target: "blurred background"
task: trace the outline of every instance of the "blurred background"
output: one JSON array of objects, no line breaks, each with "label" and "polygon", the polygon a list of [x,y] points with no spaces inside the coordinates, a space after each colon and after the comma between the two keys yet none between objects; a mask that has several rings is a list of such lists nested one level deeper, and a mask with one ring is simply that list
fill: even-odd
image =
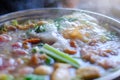
[{"label": "blurred background", "polygon": [[104,14],[120,20],[120,0],[0,0],[0,15],[2,15],[12,12],[23,10],[29,9],[42,8],[50,8],[54,7],[59,8],[74,8],[88,10]]}]

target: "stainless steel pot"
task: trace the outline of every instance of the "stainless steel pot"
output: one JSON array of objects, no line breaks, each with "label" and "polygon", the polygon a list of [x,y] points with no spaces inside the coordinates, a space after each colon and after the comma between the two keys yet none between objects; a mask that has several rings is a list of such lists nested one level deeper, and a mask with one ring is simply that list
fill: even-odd
[{"label": "stainless steel pot", "polygon": [[[21,11],[11,13],[0,16],[0,25],[1,25],[6,22],[15,19],[19,21],[21,21],[29,19],[41,19],[39,18],[44,19],[42,18],[46,19],[50,18],[54,18],[69,14],[76,12],[80,12],[85,13],[94,17],[97,18],[100,24],[105,24],[107,23],[111,29],[111,30],[115,30],[116,32],[120,33],[120,22],[110,17],[97,13],[89,11],[76,9],[65,9],[49,8],[44,8],[40,9],[33,9]],[[114,79],[119,80],[118,78],[120,75],[120,70],[116,71],[112,73],[110,73],[110,74],[100,78],[94,80],[110,80]]]}]

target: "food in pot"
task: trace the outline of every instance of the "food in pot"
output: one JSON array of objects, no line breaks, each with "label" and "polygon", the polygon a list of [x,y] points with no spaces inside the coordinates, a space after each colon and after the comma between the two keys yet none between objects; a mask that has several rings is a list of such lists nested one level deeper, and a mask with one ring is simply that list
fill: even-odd
[{"label": "food in pot", "polygon": [[100,24],[98,20],[86,14],[82,13],[72,13],[74,14],[62,16],[55,19],[36,19],[24,21],[20,21],[14,20],[4,23],[4,25],[1,25],[0,30],[0,80],[91,80],[108,75],[113,70],[120,66],[120,61],[120,38],[119,38],[117,33],[108,29],[103,25],[105,24]]}]

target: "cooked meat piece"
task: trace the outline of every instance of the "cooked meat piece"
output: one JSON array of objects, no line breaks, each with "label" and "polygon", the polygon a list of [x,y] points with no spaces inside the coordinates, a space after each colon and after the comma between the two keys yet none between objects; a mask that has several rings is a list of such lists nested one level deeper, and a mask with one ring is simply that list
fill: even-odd
[{"label": "cooked meat piece", "polygon": [[81,76],[83,79],[88,80],[92,80],[96,78],[100,77],[100,75],[99,71],[96,67],[90,66],[86,67],[85,67],[77,69],[76,74],[78,75],[76,76]]},{"label": "cooked meat piece", "polygon": [[51,74],[53,70],[52,67],[44,65],[39,65],[41,66],[36,67],[34,71],[35,74],[42,75],[50,75]]},{"label": "cooked meat piece", "polygon": [[51,80],[71,80],[70,75],[68,69],[64,68],[59,68],[57,69],[53,72],[51,76]]}]

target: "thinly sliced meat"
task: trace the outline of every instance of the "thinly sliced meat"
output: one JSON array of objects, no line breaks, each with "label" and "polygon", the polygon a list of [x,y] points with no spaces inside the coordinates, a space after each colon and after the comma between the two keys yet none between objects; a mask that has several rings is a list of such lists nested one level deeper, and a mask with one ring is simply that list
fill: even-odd
[{"label": "thinly sliced meat", "polygon": [[97,48],[96,49],[92,47],[87,46],[87,47],[82,48],[80,52],[81,52],[81,57],[85,60],[90,62],[91,63],[97,64],[106,69],[112,68],[119,64],[118,62],[120,62],[120,60],[116,59],[114,60],[113,61],[112,56],[115,58],[116,57],[117,59],[118,54],[112,50],[108,49],[104,50],[103,51],[101,47],[101,49]]},{"label": "thinly sliced meat", "polygon": [[26,50],[22,49],[18,49],[20,48],[16,49],[12,49],[14,50],[12,52],[14,56],[23,56],[28,54],[28,52]]},{"label": "thinly sliced meat", "polygon": [[7,42],[12,40],[12,37],[6,34],[2,34],[1,36],[0,34],[0,42]]}]

